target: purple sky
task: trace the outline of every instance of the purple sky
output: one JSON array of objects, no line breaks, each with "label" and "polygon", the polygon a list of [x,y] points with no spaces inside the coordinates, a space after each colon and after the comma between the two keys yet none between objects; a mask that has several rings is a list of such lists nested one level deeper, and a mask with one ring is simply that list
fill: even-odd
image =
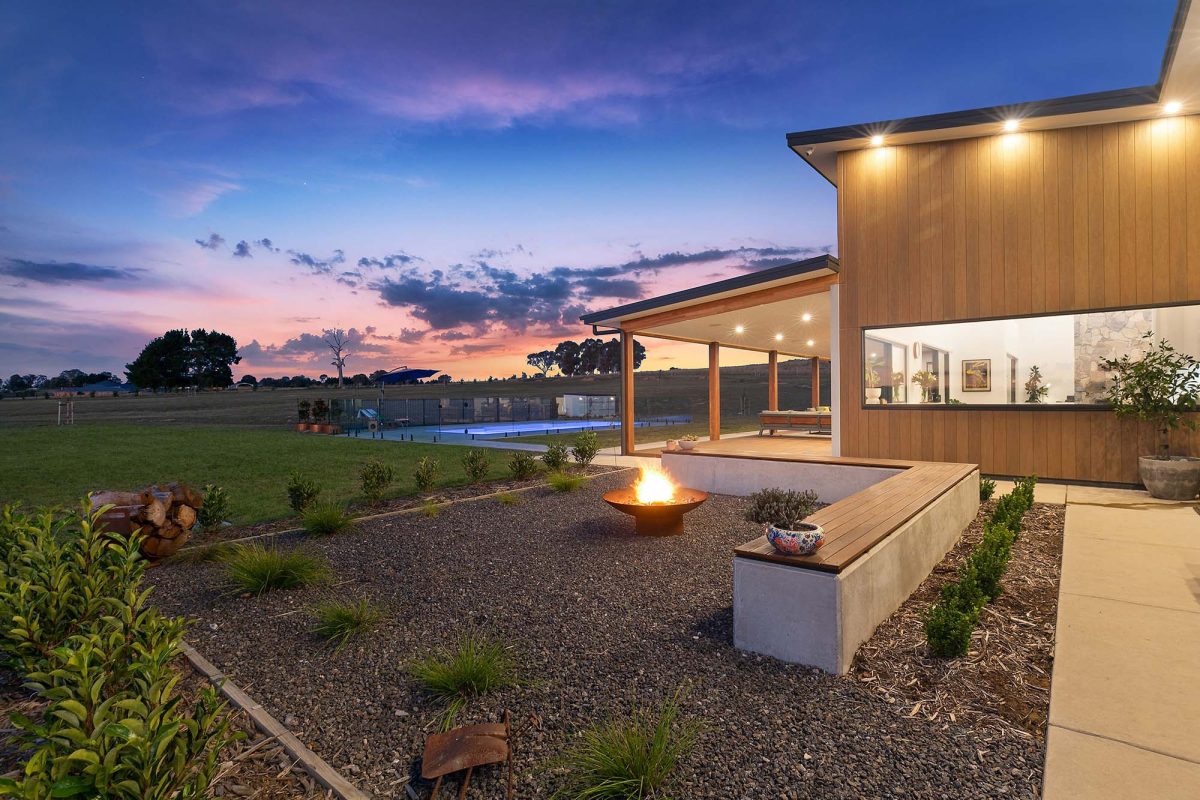
[{"label": "purple sky", "polygon": [[[785,132],[1153,83],[1175,5],[1169,0],[1078,2],[614,3],[5,3],[0,14],[0,199],[0,373],[55,373],[68,367],[120,370],[149,338],[173,327],[214,327],[233,334],[242,346],[244,372],[267,375],[329,372],[318,334],[323,327],[354,328],[353,372],[403,365],[441,367],[457,378],[521,372],[525,353],[589,331],[576,323],[579,313],[836,248],[835,191],[784,147]],[[649,366],[695,365],[704,359],[698,346],[651,345]]]}]

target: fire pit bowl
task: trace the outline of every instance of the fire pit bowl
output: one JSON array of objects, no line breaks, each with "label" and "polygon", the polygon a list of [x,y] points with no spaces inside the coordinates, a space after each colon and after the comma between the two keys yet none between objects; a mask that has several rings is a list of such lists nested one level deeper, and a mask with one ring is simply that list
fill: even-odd
[{"label": "fire pit bowl", "polygon": [[690,489],[677,489],[672,499],[666,502],[644,503],[638,501],[636,490],[633,486],[609,491],[602,498],[615,509],[634,517],[636,534],[656,536],[683,534],[683,515],[697,507],[708,499],[708,492]]}]

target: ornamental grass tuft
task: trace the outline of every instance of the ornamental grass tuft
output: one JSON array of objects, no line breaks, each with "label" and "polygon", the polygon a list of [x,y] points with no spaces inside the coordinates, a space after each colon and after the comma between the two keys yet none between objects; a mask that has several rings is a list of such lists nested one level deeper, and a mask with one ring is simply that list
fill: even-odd
[{"label": "ornamental grass tuft", "polygon": [[586,477],[582,475],[574,474],[563,472],[556,472],[549,475],[547,479],[549,484],[555,492],[567,493],[575,491],[581,487],[586,481]]},{"label": "ornamental grass tuft", "polygon": [[345,644],[350,637],[368,632],[374,628],[384,617],[383,611],[373,606],[364,598],[352,603],[334,600],[318,604],[313,610],[313,616],[316,622],[314,633],[322,638],[338,642],[339,648]]},{"label": "ornamental grass tuft", "polygon": [[669,788],[672,774],[678,763],[694,748],[700,729],[696,723],[681,720],[680,693],[679,692],[657,709],[638,709],[627,718],[610,720],[584,732],[561,760],[568,773],[566,782],[555,794],[555,798],[578,798],[584,800],[620,800],[663,797]]},{"label": "ornamental grass tuft", "polygon": [[312,507],[303,514],[303,525],[306,532],[310,534],[327,536],[343,532],[352,527],[354,523],[353,518],[339,505],[335,503],[325,503]]},{"label": "ornamental grass tuft", "polygon": [[471,699],[497,689],[518,685],[517,663],[510,650],[502,642],[472,630],[462,637],[453,648],[440,650],[427,657],[413,661],[408,666],[408,673],[423,685],[424,689],[444,704],[443,729],[449,729],[457,715]]},{"label": "ornamental grass tuft", "polygon": [[322,559],[299,550],[285,551],[254,544],[238,546],[224,558],[227,578],[231,584],[241,590],[259,594],[269,590],[298,588],[323,582],[328,577],[328,568]]}]

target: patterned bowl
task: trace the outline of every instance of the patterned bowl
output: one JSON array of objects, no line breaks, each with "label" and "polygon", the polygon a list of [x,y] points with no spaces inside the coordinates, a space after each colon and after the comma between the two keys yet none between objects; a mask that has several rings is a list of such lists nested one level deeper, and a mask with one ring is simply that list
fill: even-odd
[{"label": "patterned bowl", "polygon": [[824,530],[818,525],[807,523],[799,523],[798,529],[794,530],[780,529],[768,524],[766,528],[766,533],[769,543],[780,553],[786,555],[809,555],[816,551],[824,542]]}]

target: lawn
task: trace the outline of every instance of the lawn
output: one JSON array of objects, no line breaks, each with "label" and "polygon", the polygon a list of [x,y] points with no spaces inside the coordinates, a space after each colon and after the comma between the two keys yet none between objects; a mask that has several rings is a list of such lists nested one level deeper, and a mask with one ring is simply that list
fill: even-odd
[{"label": "lawn", "polygon": [[[233,523],[254,523],[292,515],[285,490],[289,472],[297,468],[323,487],[322,499],[345,501],[359,499],[358,470],[368,458],[378,458],[396,468],[398,479],[388,497],[413,493],[412,471],[418,459],[428,455],[441,461],[441,485],[465,483],[459,458],[469,448],[299,434],[284,430],[224,430],[212,428],[77,424],[71,428],[37,427],[4,430],[0,450],[0,503],[22,502],[28,505],[73,504],[88,491],[100,489],[133,489],[152,483],[180,480],[199,487],[212,483],[225,487],[230,496]],[[507,454],[490,452],[495,478],[506,473]]]},{"label": "lawn", "polygon": [[[708,437],[708,424],[706,418],[698,421],[672,425],[639,427],[635,429],[635,443],[642,444],[653,442],[660,442],[670,438],[679,438],[690,433],[702,437]],[[566,433],[534,436],[512,437],[509,441],[540,444],[560,443],[570,446],[574,443],[577,433]],[[757,419],[741,419],[737,420],[723,420],[721,429],[723,433],[732,433],[755,430],[759,427]],[[596,432],[601,447],[614,447],[620,445],[620,430],[604,430]]]}]

